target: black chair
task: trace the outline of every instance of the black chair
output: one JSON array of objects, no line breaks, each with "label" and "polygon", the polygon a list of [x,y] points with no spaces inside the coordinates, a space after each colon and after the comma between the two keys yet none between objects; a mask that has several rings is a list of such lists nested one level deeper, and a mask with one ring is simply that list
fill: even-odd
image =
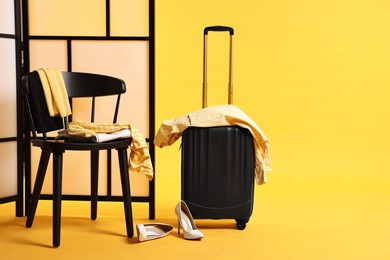
[{"label": "black chair", "polygon": [[[102,143],[76,142],[60,140],[54,140],[48,137],[47,133],[53,131],[63,129],[66,121],[59,117],[50,117],[48,111],[40,79],[37,71],[35,71],[23,76],[22,81],[24,102],[32,134],[32,145],[41,148],[41,155],[39,163],[38,170],[27,216],[26,227],[32,226],[50,156],[53,153],[53,246],[58,247],[60,243],[61,209],[62,187],[62,176],[63,154],[66,150],[81,151],[90,151],[91,157],[91,219],[95,220],[97,216],[99,151],[106,150],[116,149],[118,153],[123,198],[127,233],[127,237],[133,237],[133,224],[131,198],[128,170],[128,161],[127,150],[131,142],[131,138],[112,141]],[[119,79],[107,76],[94,74],[70,72],[62,72],[70,101],[74,98],[87,97],[92,97],[92,103],[91,122],[94,122],[95,97],[111,95],[117,95],[117,101],[114,114],[113,122],[115,123],[117,119],[120,97],[126,90],[125,82]]]}]

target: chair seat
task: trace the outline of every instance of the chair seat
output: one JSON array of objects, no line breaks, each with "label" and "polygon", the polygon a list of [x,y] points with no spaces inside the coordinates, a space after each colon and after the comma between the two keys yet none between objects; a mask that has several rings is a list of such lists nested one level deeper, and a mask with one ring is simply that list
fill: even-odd
[{"label": "chair seat", "polygon": [[75,142],[60,140],[46,140],[38,139],[32,140],[32,145],[44,149],[49,149],[72,150],[87,151],[105,150],[123,148],[129,146],[132,140],[130,137],[125,139],[120,139],[101,143],[89,142],[88,143],[84,142]]}]

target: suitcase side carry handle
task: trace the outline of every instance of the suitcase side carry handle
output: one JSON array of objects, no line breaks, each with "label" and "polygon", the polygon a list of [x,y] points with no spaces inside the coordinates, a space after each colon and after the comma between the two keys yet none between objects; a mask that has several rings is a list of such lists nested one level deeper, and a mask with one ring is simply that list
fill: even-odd
[{"label": "suitcase side carry handle", "polygon": [[204,35],[207,35],[209,31],[214,31],[221,32],[228,31],[230,35],[234,35],[234,29],[232,27],[224,26],[209,26],[204,29]]},{"label": "suitcase side carry handle", "polygon": [[232,77],[233,71],[232,73],[233,67],[233,40],[234,30],[232,27],[224,26],[209,26],[204,29],[204,39],[203,62],[203,85],[202,106],[203,108],[207,107],[207,51],[207,44],[208,32],[211,31],[215,31],[219,32],[228,31],[230,35],[229,46],[229,71],[228,94],[228,104],[233,104],[233,75]]}]

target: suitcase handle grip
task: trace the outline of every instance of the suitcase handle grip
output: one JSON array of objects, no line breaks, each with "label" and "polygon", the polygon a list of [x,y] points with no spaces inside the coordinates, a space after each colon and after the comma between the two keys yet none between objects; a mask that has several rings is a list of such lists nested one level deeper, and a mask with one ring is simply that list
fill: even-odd
[{"label": "suitcase handle grip", "polygon": [[204,35],[208,35],[208,32],[211,31],[217,31],[219,32],[228,31],[230,35],[234,35],[234,29],[232,27],[224,26],[209,26],[204,29]]}]

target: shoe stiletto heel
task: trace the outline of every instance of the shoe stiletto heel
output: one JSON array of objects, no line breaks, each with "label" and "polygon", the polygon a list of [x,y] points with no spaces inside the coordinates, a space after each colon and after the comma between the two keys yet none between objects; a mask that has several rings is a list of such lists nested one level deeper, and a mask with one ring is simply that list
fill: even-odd
[{"label": "shoe stiletto heel", "polygon": [[195,224],[190,211],[188,207],[184,201],[180,201],[177,205],[175,211],[176,214],[178,219],[178,234],[180,234],[180,228],[182,228],[183,232],[184,239],[194,240],[203,238],[204,236],[197,228]]},{"label": "shoe stiletto heel", "polygon": [[178,234],[180,234],[180,221],[178,219]]}]

